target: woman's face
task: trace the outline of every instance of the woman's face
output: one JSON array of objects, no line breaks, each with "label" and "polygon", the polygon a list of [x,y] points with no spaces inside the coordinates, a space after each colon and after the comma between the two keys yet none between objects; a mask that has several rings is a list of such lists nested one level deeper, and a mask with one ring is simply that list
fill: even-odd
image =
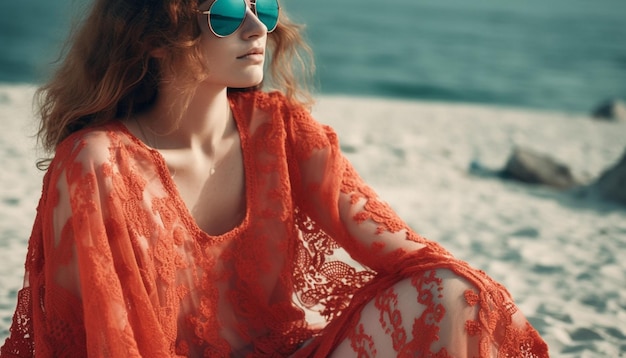
[{"label": "woman's face", "polygon": [[[255,86],[262,82],[267,36],[267,27],[254,15],[247,2],[246,15],[240,27],[231,35],[224,37],[218,37],[210,29],[208,23],[208,14],[199,14],[198,18],[201,31],[200,44],[209,72],[205,83],[234,88],[245,88]],[[209,9],[215,0],[210,0],[201,3],[198,8],[201,12]]]}]

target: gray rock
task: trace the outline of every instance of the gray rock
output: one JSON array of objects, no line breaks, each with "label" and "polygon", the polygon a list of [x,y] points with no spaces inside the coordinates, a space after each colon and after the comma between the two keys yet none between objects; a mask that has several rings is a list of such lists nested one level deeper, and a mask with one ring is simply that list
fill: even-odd
[{"label": "gray rock", "polygon": [[537,153],[525,148],[516,147],[510,157],[501,175],[507,178],[533,184],[540,184],[563,189],[569,188],[580,185],[577,179],[573,176],[569,167],[559,162],[547,155]]},{"label": "gray rock", "polygon": [[592,115],[594,118],[599,119],[617,121],[626,121],[626,104],[622,101],[618,99],[613,99],[607,101],[603,103],[593,110]]},{"label": "gray rock", "polygon": [[625,151],[618,163],[604,172],[595,183],[595,187],[602,197],[614,201],[624,204],[626,204],[626,151]]},{"label": "gray rock", "polygon": [[570,333],[570,337],[575,341],[597,340],[602,340],[602,336],[595,331],[591,329],[582,327],[583,328],[579,328],[574,331]]}]

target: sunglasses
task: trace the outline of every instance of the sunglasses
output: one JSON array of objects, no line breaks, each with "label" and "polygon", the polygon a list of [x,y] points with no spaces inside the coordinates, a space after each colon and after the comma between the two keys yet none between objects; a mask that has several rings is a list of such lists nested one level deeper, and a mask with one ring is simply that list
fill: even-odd
[{"label": "sunglasses", "polygon": [[[218,37],[225,37],[230,35],[237,31],[242,24],[246,16],[247,6],[246,0],[215,0],[207,11],[202,11],[202,14],[208,15],[208,25],[211,31]],[[273,31],[277,27],[279,14],[279,9],[278,0],[250,0],[250,7],[252,11],[257,17],[266,27],[268,33]]]}]

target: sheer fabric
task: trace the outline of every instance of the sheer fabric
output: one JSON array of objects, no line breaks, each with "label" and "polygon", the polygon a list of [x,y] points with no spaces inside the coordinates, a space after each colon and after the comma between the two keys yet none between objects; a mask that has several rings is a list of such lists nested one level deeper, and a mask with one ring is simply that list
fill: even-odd
[{"label": "sheer fabric", "polygon": [[27,254],[25,286],[20,292],[9,338],[0,350],[2,357],[20,356],[63,357],[289,357],[354,357],[548,357],[547,347],[514,304],[507,290],[483,273],[454,258],[440,246],[415,234],[359,177],[340,152],[336,134],[328,127],[316,122],[305,109],[288,104],[281,94],[256,91],[228,95],[241,137],[246,183],[246,215],[236,228],[220,236],[211,236],[200,230],[179,195],[161,155],[137,140],[120,121],[75,133],[60,145],[46,175]]}]

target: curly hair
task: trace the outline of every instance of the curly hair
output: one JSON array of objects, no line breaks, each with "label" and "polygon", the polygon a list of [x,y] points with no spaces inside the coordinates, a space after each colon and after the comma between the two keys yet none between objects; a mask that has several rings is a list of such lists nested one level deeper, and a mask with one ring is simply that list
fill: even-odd
[{"label": "curly hair", "polygon": [[[127,118],[150,107],[157,99],[162,72],[165,67],[176,76],[186,76],[190,83],[200,81],[207,72],[199,45],[200,29],[197,22],[198,0],[96,0],[89,14],[68,41],[68,48],[51,80],[39,88],[35,96],[41,121],[37,135],[40,144],[47,152],[53,152],[58,144],[70,134],[83,128],[99,125],[118,118]],[[309,90],[314,70],[313,56],[301,33],[302,26],[291,22],[285,12],[281,10],[278,26],[268,37],[268,75],[262,84],[254,88],[269,87],[284,92],[288,100],[310,106],[313,101]],[[157,59],[152,55],[156,49],[166,49],[165,54]]]}]

